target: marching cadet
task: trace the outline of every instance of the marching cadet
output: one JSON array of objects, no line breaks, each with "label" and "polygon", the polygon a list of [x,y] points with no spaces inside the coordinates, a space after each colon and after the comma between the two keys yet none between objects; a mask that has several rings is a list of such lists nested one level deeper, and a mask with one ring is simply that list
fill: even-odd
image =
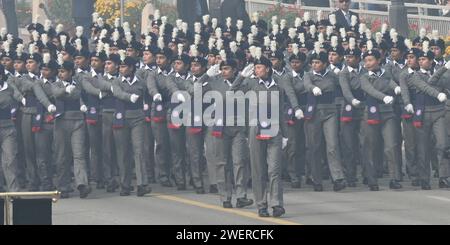
[{"label": "marching cadet", "polygon": [[14,93],[15,102],[13,102],[13,106],[12,110],[15,112],[12,116],[16,129],[17,134],[18,154],[18,181],[21,188],[25,189],[27,184],[25,152],[24,151],[24,143],[22,139],[22,132],[21,128],[22,114],[21,110],[19,110],[20,104],[24,105],[24,99],[22,95],[16,87],[17,81],[21,79],[26,73],[26,62],[28,55],[24,51],[24,45],[18,43],[13,57],[14,63],[14,74],[9,76],[7,81],[8,81],[9,86],[13,87]]},{"label": "marching cadet", "polygon": [[443,55],[444,55],[445,51],[445,44],[444,40],[439,37],[439,33],[438,30],[433,30],[432,33],[432,38],[429,43],[430,49],[434,54],[435,58],[434,57],[433,65],[436,69],[437,70],[442,67],[445,66],[446,62]]},{"label": "marching cadet", "polygon": [[28,73],[24,75],[19,79],[17,79],[15,84],[20,92],[23,96],[22,101],[23,107],[21,108],[22,116],[21,125],[22,139],[24,143],[24,148],[28,185],[28,189],[30,192],[39,191],[41,185],[38,171],[36,163],[36,144],[41,142],[35,142],[34,133],[37,132],[36,126],[36,121],[43,119],[37,112],[38,101],[33,90],[34,85],[38,82],[40,74],[40,66],[42,62],[42,56],[35,52],[35,45],[30,43],[29,50],[29,54],[26,60],[26,68]]},{"label": "marching cadet", "polygon": [[413,123],[414,111],[414,102],[416,94],[416,88],[410,84],[410,81],[419,69],[418,56],[420,54],[420,50],[412,47],[412,43],[409,39],[405,39],[405,44],[408,48],[405,55],[407,68],[406,70],[402,70],[399,78],[399,82],[401,87],[402,93],[401,95],[406,113],[403,113],[402,118],[403,134],[404,140],[405,156],[407,171],[410,179],[412,179],[412,186],[421,186],[421,182],[418,175],[418,168],[416,156],[416,146],[417,142],[415,128]]},{"label": "marching cadet", "polygon": [[[32,138],[26,143],[34,144],[35,150],[34,148],[38,176],[40,181],[42,191],[51,191],[55,189],[53,182],[53,172],[51,166],[53,162],[53,141],[54,117],[53,113],[57,111],[52,97],[51,86],[56,79],[58,64],[53,59],[52,61],[49,53],[44,53],[42,60],[42,64],[40,67],[40,77],[31,70],[28,76],[29,80],[25,86],[32,86],[32,94],[28,92],[30,97],[37,101],[29,101],[34,103],[36,114],[33,115],[30,126],[33,133]],[[30,68],[35,65],[29,59],[28,64]],[[34,94],[35,98],[31,97]]]},{"label": "marching cadet", "polygon": [[171,66],[171,61],[173,54],[172,50],[164,46],[164,38],[160,37],[157,42],[157,48],[155,51],[156,57],[157,69],[149,74],[146,82],[150,96],[153,100],[151,111],[152,122],[151,126],[155,139],[156,146],[155,149],[155,159],[159,173],[157,177],[162,186],[167,187],[172,187],[172,184],[170,180],[171,175],[170,170],[171,166],[170,153],[170,145],[166,119],[168,107],[171,99],[170,94],[175,93],[178,89],[176,85],[169,80],[169,75],[173,73],[173,69]]},{"label": "marching cadet", "polygon": [[16,192],[20,190],[17,173],[17,162],[18,152],[16,128],[12,119],[11,111],[14,104],[14,88],[8,84],[4,66],[0,64],[0,133],[1,155],[2,173],[4,174],[4,178],[6,182],[6,188],[0,187],[0,189],[4,189],[10,192]]},{"label": "marching cadet", "polygon": [[[301,188],[302,175],[307,175],[305,171],[307,162],[306,153],[306,140],[304,126],[304,120],[296,120],[292,115],[292,109],[288,109],[287,114],[287,133],[288,139],[286,148],[287,150],[288,171],[291,181],[291,186],[294,188]],[[294,88],[300,108],[305,112],[307,99],[307,90],[305,89],[304,80],[306,60],[306,55],[298,50],[298,44],[292,44],[292,54],[289,58],[289,62],[292,70],[293,71],[287,74]],[[310,166],[308,166],[308,171],[310,170]]]},{"label": "marching cadet", "polygon": [[[305,87],[308,91],[307,111],[305,113],[305,129],[307,133],[307,141],[309,157],[308,158],[311,162],[314,191],[323,191],[322,180],[322,163],[320,155],[323,144],[326,143],[326,154],[329,167],[334,184],[334,191],[339,191],[346,188],[341,160],[338,133],[338,118],[337,107],[335,101],[335,95],[338,88],[339,80],[336,74],[327,70],[328,58],[328,54],[320,50],[320,42],[315,43],[315,50],[310,59],[312,67],[312,71],[306,73],[304,79]],[[324,137],[325,142],[323,141],[322,133]]]},{"label": "marching cadet", "polygon": [[145,96],[147,92],[147,88],[145,82],[135,75],[137,61],[131,57],[126,57],[125,50],[120,50],[120,76],[113,83],[113,93],[116,98],[116,108],[114,122],[113,120],[114,135],[117,151],[117,157],[119,166],[121,191],[119,196],[129,196],[131,191],[131,178],[132,162],[130,158],[134,157],[135,168],[137,180],[137,196],[141,197],[151,192],[151,188],[148,185],[148,180],[146,166],[144,144],[144,124],[145,118],[143,109]]},{"label": "marching cadet", "polygon": [[[87,48],[87,41],[81,36],[80,27],[77,27],[77,33],[76,37],[72,38],[71,42],[75,48],[75,50],[72,54],[76,69],[74,77],[80,84],[82,87],[82,81],[88,77],[92,76],[91,72],[90,63],[90,58],[91,54]],[[97,182],[97,174],[95,171],[99,165],[99,149],[94,144],[90,144],[89,139],[90,139],[89,134],[87,129],[86,132],[86,140],[87,147],[85,147],[86,160],[88,165],[88,175],[89,181]],[[90,104],[83,88],[82,93],[84,101],[88,104]],[[97,114],[90,114],[89,112],[88,116],[93,115],[97,118]],[[103,187],[100,184],[99,187]]]},{"label": "marching cadet", "polygon": [[[282,139],[286,132],[284,121],[277,117],[272,116],[272,108],[277,107],[278,111],[283,111],[286,105],[287,99],[283,87],[279,85],[281,82],[273,78],[272,71],[272,64],[270,60],[262,55],[261,48],[257,48],[252,48],[253,63],[246,67],[241,73],[239,78],[235,80],[231,88],[232,91],[240,90],[244,92],[251,91],[255,91],[258,101],[250,101],[250,110],[265,111],[267,115],[258,115],[257,123],[250,125],[249,137],[249,141],[251,164],[252,185],[258,211],[259,217],[269,217],[268,206],[268,193],[273,211],[273,217],[281,217],[285,212],[283,200],[283,189],[281,175],[281,167]],[[303,111],[297,107],[294,114],[297,119],[303,118]],[[255,70],[255,78],[249,78],[253,73]],[[251,118],[250,122],[254,121],[255,118]],[[270,116],[271,122],[267,121]]]},{"label": "marching cadet", "polygon": [[[173,175],[178,191],[186,190],[186,174],[188,171],[186,148],[186,133],[185,126],[172,121],[172,117],[180,118],[180,111],[176,110],[176,108],[180,103],[171,103],[171,105],[167,112],[168,125],[168,129],[170,144],[172,163],[172,167]],[[169,77],[177,86],[180,90],[184,90],[191,75],[189,74],[190,62],[190,58],[187,54],[183,53],[184,49],[184,44],[178,44],[178,54],[174,57],[173,61],[174,73],[169,76]]]},{"label": "marching cadet", "polygon": [[96,189],[105,189],[105,181],[103,177],[102,144],[102,113],[101,115],[102,108],[101,101],[103,94],[100,88],[99,80],[101,80],[104,73],[104,66],[106,58],[106,55],[104,51],[104,45],[102,41],[99,41],[96,46],[96,50],[90,54],[90,63],[91,70],[89,74],[84,75],[80,81],[83,89],[82,93],[83,99],[86,103],[87,109],[86,116],[86,120],[90,153],[89,169],[90,179],[96,182]]},{"label": "marching cadet", "polygon": [[[224,208],[232,208],[232,192],[236,193],[236,208],[242,208],[253,205],[253,200],[247,198],[247,160],[249,152],[248,145],[246,138],[246,128],[243,124],[245,121],[245,115],[238,115],[238,107],[245,107],[245,105],[239,105],[238,101],[233,101],[233,114],[224,107],[224,115],[216,115],[216,122],[211,131],[212,136],[214,137],[212,141],[214,150],[216,162],[216,170],[217,184],[220,196],[221,202]],[[209,83],[211,90],[219,92],[222,96],[224,106],[227,102],[228,94],[235,79],[238,74],[237,63],[234,59],[228,57],[224,50],[220,51],[222,61],[219,67],[222,74],[212,78]],[[238,125],[240,120],[243,125]]]},{"label": "marching cadet", "polygon": [[[298,108],[298,103],[294,88],[292,83],[289,78],[290,73],[287,68],[284,60],[284,56],[283,52],[277,49],[277,45],[276,41],[271,41],[270,47],[271,51],[268,56],[272,64],[273,75],[275,79],[276,79],[280,82],[279,85],[283,88],[287,95],[290,106],[286,109],[290,111],[290,116],[294,118],[293,112],[295,108]],[[289,172],[288,167],[289,169],[289,161],[287,161],[285,166],[283,166],[283,170],[287,170]],[[298,182],[298,178],[294,177],[291,179],[291,183],[294,182]],[[288,114],[288,111],[282,113],[284,114]],[[286,142],[287,138],[284,138],[283,141]],[[294,186],[299,184],[295,183]]]},{"label": "marching cadet", "polygon": [[373,50],[372,40],[367,42],[367,50],[363,56],[365,66],[368,72],[361,77],[361,87],[367,95],[366,101],[367,109],[365,113],[365,118],[368,124],[364,134],[364,141],[367,158],[363,163],[366,163],[365,170],[365,175],[368,181],[368,184],[371,191],[379,191],[377,180],[376,167],[377,162],[375,154],[380,151],[380,147],[384,146],[384,154],[389,167],[390,185],[390,189],[398,189],[403,188],[399,182],[401,178],[401,174],[396,164],[400,161],[400,155],[397,149],[399,142],[399,133],[396,126],[396,116],[394,110],[394,96],[400,94],[401,90],[399,86],[395,83],[390,73],[387,73],[386,70],[380,67],[381,55],[378,50]]},{"label": "marching cadet", "polygon": [[[155,144],[155,138],[152,131],[151,124],[151,105],[146,104],[148,105],[144,105],[144,113],[146,114],[145,127],[145,143],[146,159],[147,163],[146,164],[148,173],[149,183],[155,183],[155,158],[154,154]],[[136,71],[136,76],[140,77],[143,81],[147,81],[149,74],[157,68],[154,55],[156,51],[156,48],[153,44],[152,40],[152,36],[148,35],[149,36],[145,36],[144,44],[142,48],[142,58],[143,60],[142,67]]]},{"label": "marching cadet", "polygon": [[[422,44],[422,51],[418,54],[420,70],[415,73],[413,78],[408,82],[416,87],[414,124],[416,127],[416,139],[418,171],[422,189],[427,190],[431,190],[430,181],[430,153],[429,148],[432,143],[431,138],[433,134],[435,141],[435,146],[438,162],[439,184],[439,188],[450,188],[450,184],[447,178],[450,176],[448,159],[444,159],[445,152],[448,147],[448,142],[445,121],[445,102],[447,98],[445,93],[443,93],[445,87],[448,87],[448,81],[442,80],[443,75],[450,65],[445,65],[438,73],[433,66],[433,62],[435,57],[433,52],[429,50],[429,42],[425,40]],[[433,90],[427,86],[432,85]]]},{"label": "marching cadet", "polygon": [[348,187],[356,187],[357,177],[357,166],[360,165],[364,156],[361,151],[361,133],[364,131],[365,123],[363,119],[364,115],[365,99],[364,93],[361,88],[360,77],[368,71],[360,65],[361,59],[361,50],[356,47],[355,40],[354,38],[350,38],[349,43],[349,48],[345,52],[346,67],[339,74],[339,83],[345,100],[342,106],[340,120],[340,125],[342,138],[342,154],[345,167],[345,173]]},{"label": "marching cadet", "polygon": [[[186,127],[186,143],[187,147],[192,181],[197,194],[205,194],[203,176],[203,172],[206,168],[205,147],[205,139],[207,136],[207,129],[203,123],[203,111],[205,108],[205,104],[201,103],[202,108],[199,112],[199,108],[194,108],[196,105],[193,92],[196,85],[204,87],[208,84],[209,77],[214,77],[206,75],[207,67],[207,60],[199,55],[197,48],[194,44],[190,49],[191,57],[190,64],[191,76],[187,81],[185,90],[192,96],[192,109],[190,115],[187,116],[192,122],[190,126]],[[202,89],[203,94],[207,91],[208,87]],[[211,71],[217,68],[217,65],[210,68]],[[195,112],[200,113],[202,114],[196,114]]]},{"label": "marching cadet", "polygon": [[113,131],[114,125],[113,123],[114,119],[114,114],[116,106],[116,99],[113,95],[111,89],[113,85],[113,81],[118,78],[119,72],[120,56],[116,54],[111,53],[109,45],[106,43],[104,47],[105,57],[104,75],[98,80],[101,92],[101,107],[102,111],[101,115],[102,121],[102,161],[103,179],[106,184],[106,191],[109,193],[113,193],[118,188],[118,184],[116,178],[118,175],[117,148],[117,142],[115,142]]},{"label": "marching cadet", "polygon": [[67,61],[63,61],[62,55],[59,55],[58,60],[59,67],[58,70],[58,80],[52,84],[51,88],[57,109],[55,117],[54,135],[57,169],[57,188],[61,193],[61,198],[70,198],[69,193],[71,189],[71,171],[73,163],[73,172],[75,179],[75,183],[81,198],[86,198],[91,191],[88,182],[88,178],[86,158],[86,137],[86,129],[84,113],[87,109],[86,105],[83,103],[81,95],[81,82],[75,78],[75,66],[73,62]]},{"label": "marching cadet", "polygon": [[[401,36],[399,36],[397,32],[391,29],[390,36],[389,45],[390,57],[390,61],[384,67],[388,73],[391,73],[391,77],[398,86],[399,84],[399,78],[400,74],[408,68],[405,62],[405,53],[407,48],[404,42],[405,39]],[[408,111],[405,112],[405,106],[400,96],[397,96],[394,101],[394,110],[396,114],[397,123],[396,124],[398,132],[401,132],[396,136],[400,136],[398,140],[400,143],[397,149],[400,155],[400,161],[396,163],[397,169],[398,167],[401,174],[400,180],[404,179],[403,178],[402,166],[403,164],[402,149],[402,139],[403,137],[408,148],[404,151],[410,153],[414,151],[411,147],[413,143],[409,143],[414,141],[414,137],[411,130],[409,130],[407,125],[403,127],[406,128],[402,134],[402,124],[407,124],[404,119],[408,119]],[[408,155],[410,156],[405,157],[407,160],[414,161],[412,155]],[[407,162],[406,167],[412,164]]]}]

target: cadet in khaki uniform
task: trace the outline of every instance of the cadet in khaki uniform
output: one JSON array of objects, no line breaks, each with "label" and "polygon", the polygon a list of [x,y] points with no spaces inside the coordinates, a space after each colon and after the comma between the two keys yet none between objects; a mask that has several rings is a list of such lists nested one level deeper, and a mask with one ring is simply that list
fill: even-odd
[{"label": "cadet in khaki uniform", "polygon": [[[185,125],[176,123],[172,121],[172,117],[178,118],[180,115],[180,111],[176,110],[176,106],[180,103],[171,103],[171,105],[167,112],[168,128],[170,143],[172,163],[172,171],[176,186],[177,186],[177,190],[186,190],[186,174],[188,171],[186,148],[186,132]],[[173,83],[175,83],[180,90],[184,89],[191,75],[189,74],[190,62],[190,57],[184,53],[184,44],[178,44],[178,55],[174,57],[173,61],[174,73],[169,76]]]},{"label": "cadet in khaki uniform", "polygon": [[[215,158],[217,184],[221,202],[224,208],[232,208],[232,194],[236,192],[236,208],[242,208],[252,205],[254,200],[247,198],[247,160],[249,152],[246,137],[246,128],[242,125],[238,125],[239,121],[245,123],[245,115],[239,115],[237,111],[239,107],[246,106],[237,104],[239,102],[233,101],[234,113],[227,110],[226,105],[229,92],[238,72],[237,67],[237,62],[231,58],[231,54],[226,54],[225,50],[221,50],[222,61],[219,67],[222,75],[215,76],[210,79],[209,84],[212,90],[220,93],[223,98],[223,115],[216,115],[215,124],[210,130],[213,137],[212,145]],[[211,71],[212,67],[208,72],[212,77]]]},{"label": "cadet in khaki uniform", "polygon": [[[294,188],[301,188],[302,176],[307,174],[305,173],[307,160],[306,155],[306,141],[304,125],[304,120],[297,120],[292,116],[293,111],[291,110],[284,113],[287,118],[288,123],[287,130],[288,141],[287,142],[287,149],[288,171],[291,181],[291,186]],[[306,55],[299,51],[297,44],[292,44],[293,48],[293,52],[289,59],[290,65],[293,70],[287,74],[294,88],[299,106],[303,111],[306,109],[307,95],[307,91],[305,88],[304,82]]]},{"label": "cadet in khaki uniform", "polygon": [[[320,51],[320,44],[316,43],[314,52],[310,58],[312,66],[312,70],[304,76],[305,88],[309,91],[307,105],[307,110],[305,113],[305,129],[307,133],[307,141],[309,157],[308,158],[311,162],[314,191],[323,191],[322,180],[322,163],[320,155],[322,145],[326,143],[326,151],[329,167],[334,184],[334,191],[340,191],[346,187],[341,160],[338,132],[337,109],[335,102],[335,95],[339,81],[336,74],[326,69],[328,61],[327,53]],[[325,142],[321,141],[324,134]]]},{"label": "cadet in khaki uniform", "polygon": [[114,127],[114,136],[117,149],[117,157],[119,165],[120,174],[121,196],[129,196],[131,191],[131,178],[132,162],[130,158],[133,157],[134,159],[137,181],[137,196],[141,197],[152,191],[148,185],[148,181],[145,157],[144,142],[144,122],[145,118],[143,110],[145,95],[146,97],[147,89],[145,82],[135,75],[137,61],[131,57],[126,57],[124,49],[119,52],[121,57],[120,70],[120,76],[113,83],[113,94],[117,98]]},{"label": "cadet in khaki uniform", "polygon": [[378,50],[373,50],[372,41],[367,41],[367,47],[368,51],[364,53],[363,57],[368,73],[361,76],[361,84],[362,88],[367,95],[367,110],[365,114],[365,118],[368,124],[364,133],[365,138],[364,141],[367,159],[365,169],[369,187],[371,191],[379,191],[376,170],[376,153],[379,152],[381,147],[384,146],[384,153],[389,169],[390,179],[390,189],[398,189],[403,188],[399,182],[401,178],[401,173],[397,167],[399,161],[401,156],[397,150],[399,142],[399,133],[396,126],[396,117],[393,106],[395,94],[400,94],[401,90],[399,86],[395,83],[390,74],[380,67],[381,56]]},{"label": "cadet in khaki uniform", "polygon": [[63,61],[61,55],[58,57],[59,69],[59,80],[52,84],[52,94],[55,99],[56,111],[56,115],[54,134],[57,170],[57,188],[61,193],[61,198],[69,198],[69,193],[71,189],[71,173],[72,165],[75,179],[75,183],[80,194],[80,198],[86,198],[91,190],[88,183],[88,178],[86,158],[86,129],[84,113],[87,109],[82,100],[81,95],[81,82],[74,77],[75,72],[74,63],[67,61]]},{"label": "cadet in khaki uniform", "polygon": [[36,152],[36,163],[38,168],[38,172],[42,187],[42,191],[51,191],[55,189],[53,182],[53,172],[51,166],[53,162],[53,142],[54,137],[53,133],[54,129],[54,112],[56,112],[56,108],[54,99],[52,95],[52,84],[56,81],[56,77],[58,72],[58,64],[53,59],[52,61],[49,53],[43,53],[43,62],[41,66],[41,78],[34,84],[33,89],[34,93],[40,104],[37,105],[38,110],[36,116],[42,118],[33,123]]},{"label": "cadet in khaki uniform", "polygon": [[1,165],[6,184],[6,188],[3,188],[2,183],[0,183],[0,188],[12,192],[16,192],[20,190],[18,181],[17,162],[17,152],[18,148],[17,143],[17,136],[15,127],[13,122],[11,119],[11,113],[12,105],[15,103],[14,98],[14,88],[8,85],[7,78],[2,65],[0,65],[0,134],[1,156]]},{"label": "cadet in khaki uniform", "polygon": [[171,61],[173,54],[172,50],[165,47],[163,37],[158,38],[158,46],[155,51],[156,57],[157,69],[151,72],[146,80],[149,93],[153,101],[151,108],[152,128],[156,143],[155,154],[155,159],[159,173],[157,177],[162,186],[168,187],[172,187],[172,184],[170,180],[171,174],[170,144],[166,118],[167,112],[171,99],[170,95],[178,90],[177,86],[169,80],[169,75],[173,73],[173,69],[171,66]]},{"label": "cadet in khaki uniform", "polygon": [[[282,139],[285,134],[285,123],[281,116],[276,118],[270,115],[259,115],[256,125],[251,125],[249,130],[249,140],[251,164],[252,185],[258,211],[259,217],[269,217],[268,206],[268,194],[270,199],[270,204],[273,210],[273,217],[281,217],[285,212],[283,200],[283,190],[281,176],[281,167]],[[233,84],[231,90],[235,91],[241,90],[245,93],[248,91],[253,91],[257,93],[257,105],[254,100],[250,102],[250,110],[261,110],[273,114],[269,108],[276,106],[278,111],[283,111],[288,102],[286,94],[279,81],[274,79],[272,75],[272,64],[268,58],[262,56],[261,48],[252,48],[252,55],[254,62],[245,68],[239,77]],[[303,113],[301,109],[296,109],[295,116],[299,119],[303,118]],[[272,119],[270,122],[263,120],[264,117]],[[255,69],[255,78],[249,78],[253,73]],[[254,121],[255,118],[251,118],[250,122]],[[250,115],[255,114],[250,111]]]},{"label": "cadet in khaki uniform", "polygon": [[[450,66],[449,64],[437,71],[433,67],[434,53],[429,50],[429,41],[424,41],[422,45],[422,51],[418,54],[420,70],[415,73],[410,83],[415,85],[420,92],[416,92],[415,105],[415,120],[417,143],[417,149],[418,171],[422,186],[422,189],[427,190],[431,189],[430,182],[431,173],[430,158],[431,153],[429,150],[431,144],[435,144],[436,153],[438,162],[439,184],[439,188],[450,188],[450,183],[448,179],[450,176],[450,167],[448,159],[444,159],[445,152],[448,148],[448,142],[445,121],[445,115],[446,111],[445,106],[446,96],[443,92],[445,88],[448,88],[448,77],[443,76],[447,71]],[[425,86],[430,84],[435,90],[431,90]],[[433,134],[435,143],[430,140]]]},{"label": "cadet in khaki uniform", "polygon": [[361,87],[360,77],[368,71],[360,65],[361,58],[361,50],[356,47],[354,38],[350,38],[349,45],[349,49],[345,51],[346,63],[346,67],[339,74],[339,81],[343,94],[345,100],[341,109],[340,124],[342,140],[342,151],[343,161],[345,165],[345,173],[348,187],[356,187],[357,177],[357,166],[360,165],[365,155],[361,151],[361,143],[362,133],[366,124],[364,120],[365,97]]},{"label": "cadet in khaki uniform", "polygon": [[103,176],[104,168],[103,170],[102,151],[102,108],[101,101],[103,94],[100,89],[100,78],[101,80],[104,72],[104,63],[106,59],[106,55],[104,51],[104,45],[101,41],[97,43],[96,50],[90,54],[91,72],[85,75],[81,82],[83,90],[82,96],[86,102],[88,109],[86,113],[86,119],[90,151],[90,179],[96,182],[97,189],[104,189],[106,184]]}]

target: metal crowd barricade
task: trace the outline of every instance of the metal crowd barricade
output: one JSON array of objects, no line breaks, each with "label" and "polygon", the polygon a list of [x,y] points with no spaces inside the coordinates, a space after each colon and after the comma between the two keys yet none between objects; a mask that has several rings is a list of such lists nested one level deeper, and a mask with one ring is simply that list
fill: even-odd
[{"label": "metal crowd barricade", "polygon": [[60,196],[60,192],[55,191],[53,192],[20,192],[0,193],[0,199],[3,203],[3,211],[0,215],[4,220],[3,225],[52,225],[52,204],[57,202]]}]

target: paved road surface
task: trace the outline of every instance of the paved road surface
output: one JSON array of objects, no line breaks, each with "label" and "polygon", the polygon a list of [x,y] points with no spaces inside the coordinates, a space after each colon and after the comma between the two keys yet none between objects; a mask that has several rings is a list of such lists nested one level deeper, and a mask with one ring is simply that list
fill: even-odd
[{"label": "paved road surface", "polygon": [[325,186],[325,192],[319,193],[313,192],[311,186],[306,186],[299,190],[290,189],[286,184],[284,199],[287,212],[286,216],[281,219],[269,218],[259,218],[256,214],[256,208],[224,210],[220,205],[218,196],[210,194],[198,195],[192,190],[181,192],[174,190],[176,188],[163,188],[158,185],[153,185],[153,193],[141,199],[135,196],[125,197],[120,197],[118,193],[108,194],[103,190],[94,190],[88,199],[82,200],[75,195],[69,199],[61,200],[54,205],[54,224],[64,224],[109,225],[122,224],[139,225],[143,224],[156,225],[174,225],[178,224],[195,225],[293,225],[297,224],[310,225],[335,224],[342,225],[374,224],[379,225],[386,224],[450,224],[450,189],[437,189],[437,183],[433,183],[433,191],[423,191],[416,187],[412,187],[409,181],[403,182],[404,188],[395,192],[388,189],[388,180],[382,180],[380,184],[381,192],[371,192],[361,184],[356,188],[348,188],[342,192],[337,193],[333,192],[331,184]]}]

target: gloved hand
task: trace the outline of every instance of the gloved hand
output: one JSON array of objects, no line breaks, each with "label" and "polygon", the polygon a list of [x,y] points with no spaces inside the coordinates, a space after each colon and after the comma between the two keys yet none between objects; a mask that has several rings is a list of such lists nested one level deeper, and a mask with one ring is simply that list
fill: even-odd
[{"label": "gloved hand", "polygon": [[103,97],[103,93],[101,91],[99,94],[99,99],[102,99]]},{"label": "gloved hand", "polygon": [[74,91],[76,87],[73,85],[68,85],[65,90],[66,92],[66,93],[70,94]]},{"label": "gloved hand", "polygon": [[285,149],[287,147],[288,139],[289,138],[283,138],[282,141],[282,149]]},{"label": "gloved hand", "polygon": [[21,101],[22,105],[25,106],[26,106],[26,98],[23,98]]},{"label": "gloved hand", "polygon": [[143,109],[145,111],[147,111],[149,109],[149,105],[148,104],[144,104]]},{"label": "gloved hand", "polygon": [[157,94],[153,97],[153,101],[162,101],[162,95],[158,93],[159,94]]},{"label": "gloved hand", "polygon": [[112,93],[114,93],[114,89],[112,85],[110,89]]},{"label": "gloved hand", "polygon": [[47,109],[49,113],[57,112],[56,111],[56,106],[52,104],[50,105],[49,105]]},{"label": "gloved hand", "polygon": [[206,72],[209,77],[214,77],[220,74],[220,65],[217,64],[212,66],[206,71],[208,72]]},{"label": "gloved hand", "polygon": [[245,67],[241,73],[241,76],[245,78],[247,78],[251,76],[252,74],[253,76],[254,70],[254,64],[249,64],[249,65]]},{"label": "gloved hand", "polygon": [[135,94],[133,94],[130,96],[130,100],[132,103],[136,103],[139,98],[139,96]]},{"label": "gloved hand", "polygon": [[355,107],[359,106],[361,102],[359,100],[355,99],[352,100],[352,105]]},{"label": "gloved hand", "polygon": [[447,99],[447,97],[445,93],[439,93],[437,97],[437,99],[441,102],[445,102]]},{"label": "gloved hand", "polygon": [[304,114],[302,110],[301,109],[297,109],[295,112],[295,117],[299,120],[303,119],[304,118]]},{"label": "gloved hand", "polygon": [[448,61],[445,65],[446,69],[450,70],[450,61]]},{"label": "gloved hand", "polygon": [[395,94],[397,95],[401,94],[401,89],[398,85],[394,90]]},{"label": "gloved hand", "polygon": [[408,113],[413,114],[414,112],[414,108],[412,104],[409,104],[405,106],[405,109]]},{"label": "gloved hand", "polygon": [[80,108],[80,111],[85,112],[87,112],[88,109],[86,105],[82,105]]},{"label": "gloved hand", "polygon": [[320,88],[318,87],[314,87],[312,91],[314,95],[314,96],[318,96],[322,95],[322,92]]},{"label": "gloved hand", "polygon": [[395,99],[391,96],[386,96],[385,98],[384,96],[383,102],[386,104],[392,104],[394,100]]},{"label": "gloved hand", "polygon": [[177,99],[178,101],[183,103],[183,102],[187,101],[186,100],[183,94],[182,93],[178,93],[177,95]]}]

